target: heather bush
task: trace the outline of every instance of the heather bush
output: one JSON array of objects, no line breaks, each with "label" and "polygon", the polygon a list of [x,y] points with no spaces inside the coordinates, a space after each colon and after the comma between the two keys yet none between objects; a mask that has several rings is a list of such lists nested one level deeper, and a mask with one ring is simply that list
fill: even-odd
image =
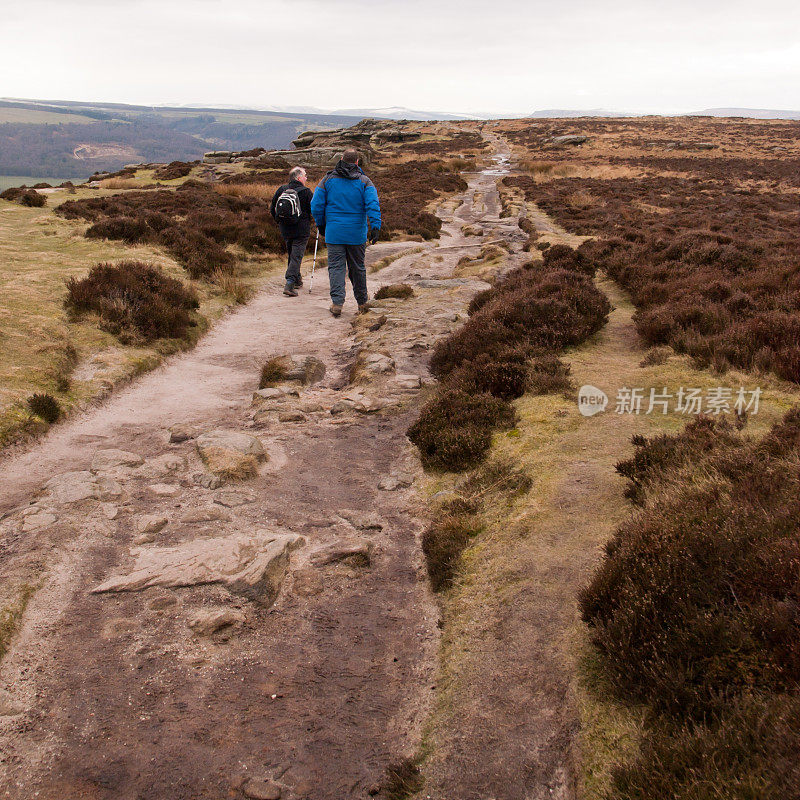
[{"label": "heather bush", "polygon": [[89,227],[84,234],[88,238],[120,240],[128,244],[136,244],[146,242],[153,238],[155,231],[148,225],[148,221],[142,217],[119,216],[100,220]]},{"label": "heather bush", "polygon": [[138,339],[148,341],[158,338],[184,338],[188,333],[188,329],[196,324],[190,312],[200,306],[195,292],[180,281],[166,275],[156,266],[141,262],[129,261],[116,264],[102,263],[93,267],[88,276],[82,279],[70,278],[67,282],[67,295],[64,306],[74,313],[94,312],[98,314],[101,327],[126,341]]},{"label": "heather bush", "polygon": [[45,421],[52,424],[58,420],[62,415],[62,411],[59,403],[53,396],[47,393],[34,393],[26,401],[28,407],[31,412]]},{"label": "heather bush", "polygon": [[235,244],[250,252],[282,252],[283,243],[266,202],[260,199],[221,195],[207,184],[189,178],[175,190],[132,191],[110,196],[67,201],[56,209],[56,213],[69,219],[84,219],[93,223],[86,232],[86,236],[117,239],[131,243],[148,241],[161,245],[194,277],[206,278],[220,271],[231,271],[236,259],[225,247]]},{"label": "heather bush", "polygon": [[[713,366],[718,369],[731,365],[750,370],[772,371],[786,380],[800,382],[800,262],[795,258],[800,242],[797,226],[787,225],[787,219],[797,212],[794,194],[776,191],[742,192],[736,182],[741,175],[720,173],[716,180],[704,183],[697,178],[622,178],[610,180],[573,178],[537,183],[525,176],[504,179],[506,184],[517,187],[575,233],[605,237],[584,243],[577,251],[591,264],[601,268],[628,290],[638,310],[634,318],[638,331],[649,345],[671,345],[677,352],[689,354],[699,366]],[[574,207],[569,198],[577,192],[587,192],[603,200],[585,207]],[[647,212],[648,205],[662,210],[656,215]],[[545,257],[560,245],[545,250]]]},{"label": "heather bush", "polygon": [[642,510],[620,526],[589,586],[580,595],[580,606],[611,681],[622,696],[651,703],[656,708],[675,715],[690,714],[700,716],[750,691],[796,693],[800,688],[800,582],[800,529],[798,525],[798,498],[800,494],[800,408],[795,408],[766,436],[757,441],[732,432],[728,427],[700,419],[672,441],[665,437],[635,441],[638,453],[619,467],[631,481]]},{"label": "heather bush", "polygon": [[46,204],[46,197],[35,190],[31,189],[26,191],[19,197],[18,201],[22,206],[31,207],[44,207]]},{"label": "heather bush", "polygon": [[657,797],[675,800],[739,800],[746,798],[762,800],[786,800],[797,797],[800,784],[800,700],[796,697],[779,695],[767,700],[747,698],[712,716],[707,724],[662,723],[647,732],[636,761],[615,768],[608,800],[652,800]]},{"label": "heather bush", "polygon": [[449,514],[436,519],[423,534],[421,544],[432,589],[436,592],[442,591],[450,587],[457,572],[461,555],[479,531],[474,521],[469,516]]},{"label": "heather bush", "polygon": [[409,439],[418,447],[423,464],[430,468],[455,471],[463,470],[476,465],[483,459],[491,444],[492,431],[496,428],[511,427],[515,420],[515,413],[507,403],[486,393],[469,393],[459,388],[445,387],[424,406],[417,421],[412,425],[408,432]]},{"label": "heather bush", "polygon": [[168,164],[160,166],[154,171],[153,176],[156,180],[175,180],[187,176],[198,162],[189,162],[173,161]]}]

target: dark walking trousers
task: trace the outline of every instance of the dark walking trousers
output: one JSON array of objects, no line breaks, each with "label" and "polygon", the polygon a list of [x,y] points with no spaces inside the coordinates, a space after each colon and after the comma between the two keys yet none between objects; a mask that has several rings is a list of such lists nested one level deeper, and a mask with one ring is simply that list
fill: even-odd
[{"label": "dark walking trousers", "polygon": [[286,239],[284,240],[287,248],[288,262],[287,270],[285,276],[286,282],[296,285],[302,281],[300,269],[302,260],[305,253],[309,236]]},{"label": "dark walking trousers", "polygon": [[329,244],[327,245],[328,257],[328,269],[330,285],[330,292],[332,303],[336,305],[343,305],[345,301],[345,271],[348,276],[353,289],[354,296],[359,305],[363,305],[368,301],[367,278],[365,263],[366,244]]}]

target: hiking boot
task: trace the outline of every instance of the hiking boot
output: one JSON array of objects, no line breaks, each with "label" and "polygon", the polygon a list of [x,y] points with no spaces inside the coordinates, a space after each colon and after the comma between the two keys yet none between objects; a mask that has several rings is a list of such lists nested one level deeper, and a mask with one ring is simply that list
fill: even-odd
[{"label": "hiking boot", "polygon": [[358,312],[362,314],[365,313],[369,312],[371,309],[369,302],[366,302],[362,304],[359,304],[358,308]]},{"label": "hiking boot", "polygon": [[299,288],[303,287],[303,283],[302,276],[301,276],[296,279],[295,284],[295,288]]},{"label": "hiking boot", "polygon": [[342,305],[332,304],[330,308],[330,313],[335,317],[339,317],[342,312]]},{"label": "hiking boot", "polygon": [[298,292],[295,286],[292,282],[287,282],[282,293],[286,296],[293,297],[298,297]]}]

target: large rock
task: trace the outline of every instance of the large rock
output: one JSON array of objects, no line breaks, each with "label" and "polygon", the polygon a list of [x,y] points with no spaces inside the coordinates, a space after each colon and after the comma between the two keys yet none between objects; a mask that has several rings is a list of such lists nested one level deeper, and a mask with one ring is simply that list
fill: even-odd
[{"label": "large rock", "polygon": [[233,591],[265,604],[271,604],[276,598],[288,569],[290,552],[304,543],[302,536],[286,532],[266,530],[259,530],[254,532],[233,534],[224,537],[195,539],[176,546],[137,548],[132,549],[135,562],[129,573],[113,577],[93,589],[93,593],[135,591],[157,586],[174,588],[219,583]]},{"label": "large rock", "polygon": [[257,437],[244,433],[219,429],[207,432],[198,436],[195,443],[200,457],[209,471],[225,479],[244,479],[256,475],[259,463],[267,460],[267,455],[261,442]]}]

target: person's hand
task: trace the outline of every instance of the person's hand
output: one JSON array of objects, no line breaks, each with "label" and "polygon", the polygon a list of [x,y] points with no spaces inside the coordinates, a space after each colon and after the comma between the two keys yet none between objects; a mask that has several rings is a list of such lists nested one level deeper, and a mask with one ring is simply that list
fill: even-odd
[{"label": "person's hand", "polygon": [[373,245],[377,243],[380,233],[380,228],[374,228],[370,230],[368,239],[369,243]]}]

